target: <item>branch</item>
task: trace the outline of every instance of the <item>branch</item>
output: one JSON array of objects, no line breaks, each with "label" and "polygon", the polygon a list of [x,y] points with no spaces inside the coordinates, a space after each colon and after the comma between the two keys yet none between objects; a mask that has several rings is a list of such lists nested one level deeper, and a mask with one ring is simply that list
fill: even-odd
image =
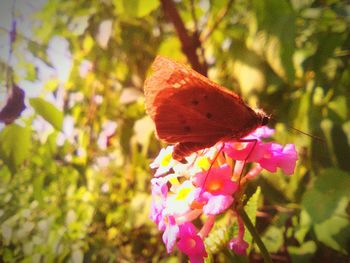
[{"label": "branch", "polygon": [[257,231],[251,221],[249,217],[246,213],[242,207],[236,208],[239,215],[242,219],[245,225],[252,236],[254,240],[259,248],[265,263],[272,263],[272,260],[268,252]]},{"label": "branch", "polygon": [[206,76],[207,74],[207,66],[205,62],[201,63],[197,54],[197,49],[201,47],[201,42],[200,42],[198,34],[190,35],[187,31],[183,22],[177,10],[175,5],[172,0],[160,0],[165,14],[174,26],[180,41],[182,50],[186,56],[191,65],[193,69]]},{"label": "branch", "polygon": [[225,8],[221,9],[217,16],[215,21],[212,27],[201,35],[200,40],[201,42],[205,42],[216,29],[222,21],[230,9],[234,1],[235,0],[229,0]]},{"label": "branch", "polygon": [[6,85],[7,89],[9,89],[10,83],[10,77],[12,77],[11,63],[13,52],[13,45],[16,39],[16,27],[15,12],[15,8],[16,2],[17,1],[13,0],[11,10],[11,30],[9,33],[9,51],[7,61],[6,80]]},{"label": "branch", "polygon": [[190,0],[190,2],[191,14],[194,25],[195,33],[199,34],[198,20],[196,16],[194,1],[195,0]]}]

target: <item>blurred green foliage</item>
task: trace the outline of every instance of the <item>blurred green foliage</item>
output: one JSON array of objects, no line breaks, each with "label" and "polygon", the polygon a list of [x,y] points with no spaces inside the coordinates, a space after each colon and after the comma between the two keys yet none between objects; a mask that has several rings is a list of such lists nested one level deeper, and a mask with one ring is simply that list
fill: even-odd
[{"label": "blurred green foliage", "polygon": [[[18,83],[25,80],[32,82],[41,78],[33,62],[27,61],[22,52],[29,53],[50,68],[60,69],[47,51],[53,36],[67,40],[69,51],[65,53],[59,47],[50,51],[57,58],[69,59],[72,66],[67,79],[61,80],[57,74],[40,81],[40,92],[30,96],[30,89],[25,87],[27,111],[14,123],[2,128],[0,135],[0,257],[3,262],[90,262],[167,262],[183,260],[181,256],[168,256],[161,242],[161,235],[149,219],[151,172],[148,165],[161,147],[153,135],[153,125],[145,113],[142,86],[155,55],[160,54],[185,62],[180,42],[172,25],[166,19],[159,1],[123,0],[89,1],[85,0],[67,1],[49,0],[32,20],[39,21],[30,40],[19,33],[14,48],[14,56],[19,62],[14,69],[14,81]],[[350,248],[349,204],[350,174],[350,121],[349,117],[350,79],[350,6],[346,1],[326,0],[270,0],[234,1],[220,21],[217,20],[231,1],[193,0],[198,28],[203,33],[202,44],[209,67],[209,78],[238,92],[252,107],[259,106],[272,115],[275,122],[270,124],[276,128],[275,140],[280,143],[295,143],[298,149],[299,159],[296,173],[290,177],[265,173],[251,184],[247,194],[252,195],[260,185],[261,190],[259,202],[255,194],[250,215],[257,209],[265,216],[257,218],[257,226],[270,252],[290,259],[294,262],[345,262]],[[218,224],[207,242],[211,260],[224,260],[232,257],[224,246],[225,232]],[[195,30],[190,0],[175,1],[185,25],[191,33]],[[293,131],[288,125],[326,139],[323,143]],[[6,68],[7,61],[1,61],[1,68]],[[6,83],[6,76],[1,74],[1,82]]]}]

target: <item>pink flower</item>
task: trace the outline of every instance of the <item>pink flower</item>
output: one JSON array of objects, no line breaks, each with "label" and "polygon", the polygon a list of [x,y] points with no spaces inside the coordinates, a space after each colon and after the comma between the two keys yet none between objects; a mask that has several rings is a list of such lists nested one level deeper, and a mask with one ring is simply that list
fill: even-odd
[{"label": "pink flower", "polygon": [[287,144],[283,149],[282,154],[283,152],[283,158],[280,158],[279,162],[279,166],[285,174],[290,175],[291,175],[294,173],[296,162],[298,159],[296,150],[294,144]]},{"label": "pink flower", "polygon": [[[256,140],[256,142],[229,142],[225,143],[224,150],[225,153],[230,157],[235,160],[245,160],[248,162],[253,162],[259,160],[263,155],[265,151],[264,143],[260,142],[261,141]],[[248,157],[249,154],[249,159]]]},{"label": "pink flower", "polygon": [[208,192],[214,195],[232,195],[237,189],[238,185],[231,180],[231,173],[232,169],[229,165],[225,164],[220,167],[216,168],[211,168],[210,172],[207,171],[195,174],[193,182],[199,187],[203,187],[203,190]]},{"label": "pink flower", "polygon": [[230,206],[233,202],[234,198],[230,195],[210,195],[210,196],[206,205],[203,206],[203,213],[209,215],[215,215],[220,214],[230,207]]},{"label": "pink flower", "polygon": [[[271,136],[275,130],[264,127],[258,129],[246,137],[241,141],[225,142],[223,148],[221,142],[208,149],[193,154],[186,158],[187,163],[183,164],[172,159],[173,146],[163,149],[151,165],[151,168],[156,168],[155,178],[151,179],[152,187],[152,201],[150,218],[158,225],[158,229],[163,231],[163,241],[166,246],[168,253],[172,253],[175,243],[179,250],[188,256],[191,262],[203,262],[207,254],[205,248],[204,241],[214,226],[217,215],[221,215],[231,208],[231,215],[238,220],[238,235],[232,237],[228,245],[237,255],[245,255],[249,245],[244,239],[245,227],[236,210],[241,201],[244,194],[245,184],[260,174],[263,169],[275,173],[279,167],[285,174],[292,174],[295,168],[297,157],[295,146],[289,143],[285,146],[272,142],[264,142],[263,139]],[[253,163],[249,171],[245,172],[245,166],[247,162]],[[200,229],[198,233],[193,223],[194,219]]]},{"label": "pink flower", "polygon": [[229,242],[229,248],[239,255],[246,255],[246,251],[249,246],[249,244],[243,239],[245,230],[243,221],[242,221],[241,217],[237,215],[238,233],[237,237],[232,238]]},{"label": "pink flower", "polygon": [[229,241],[229,248],[235,252],[236,254],[241,255],[246,255],[246,251],[249,246],[249,244],[245,241],[242,239],[240,239],[236,237]]},{"label": "pink flower", "polygon": [[168,184],[168,179],[172,177],[172,175],[168,175],[170,176],[158,178],[154,178],[151,180],[152,188],[152,198],[150,216],[151,220],[157,224],[159,229],[159,230],[164,231],[165,227],[164,217],[163,216],[163,212],[166,206],[166,198],[168,193],[168,189],[167,182]]},{"label": "pink flower", "polygon": [[294,145],[290,144],[286,145],[284,148],[280,145],[275,143],[268,143],[265,151],[264,155],[258,162],[261,166],[263,168],[271,172],[276,172],[277,168],[281,168],[283,172],[289,175],[293,173],[295,168],[296,162],[298,158],[296,152]]},{"label": "pink flower", "polygon": [[198,235],[194,226],[192,223],[185,223],[185,224],[179,226],[179,240],[177,244],[178,249],[188,256],[191,262],[192,263],[197,263],[204,262],[204,257],[207,257],[207,252],[206,254],[204,243],[200,236]]},{"label": "pink flower", "polygon": [[270,142],[266,143],[262,142],[258,136],[260,136],[263,138],[271,133],[271,129],[266,130],[259,128],[253,133],[246,137],[251,140],[255,140],[256,141],[242,142],[229,142],[225,143],[223,151],[230,157],[235,160],[245,160],[248,162],[257,162],[263,168],[271,172],[276,172],[277,168],[281,168],[284,173],[289,175],[293,174],[295,167],[297,159],[297,155],[294,144],[287,144],[284,148],[279,144]]}]

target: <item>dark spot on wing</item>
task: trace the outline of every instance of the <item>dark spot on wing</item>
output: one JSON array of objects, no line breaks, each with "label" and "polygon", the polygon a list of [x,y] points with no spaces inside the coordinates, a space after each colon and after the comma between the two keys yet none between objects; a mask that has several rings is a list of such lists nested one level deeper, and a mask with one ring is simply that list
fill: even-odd
[{"label": "dark spot on wing", "polygon": [[204,94],[203,97],[204,99],[208,99],[208,95],[206,94]]},{"label": "dark spot on wing", "polygon": [[191,102],[192,105],[198,105],[199,103],[200,102],[196,99],[193,99]]},{"label": "dark spot on wing", "polygon": [[191,127],[187,125],[185,126],[184,127],[184,131],[186,132],[190,132],[191,131]]},{"label": "dark spot on wing", "polygon": [[206,117],[209,119],[213,118],[212,117],[212,115],[209,111],[207,114],[206,112]]}]

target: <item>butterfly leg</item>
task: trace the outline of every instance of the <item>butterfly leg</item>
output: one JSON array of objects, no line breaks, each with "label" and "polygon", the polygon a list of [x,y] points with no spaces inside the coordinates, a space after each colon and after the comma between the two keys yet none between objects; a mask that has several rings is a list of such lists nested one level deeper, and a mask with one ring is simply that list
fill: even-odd
[{"label": "butterfly leg", "polygon": [[246,157],[243,161],[243,164],[240,172],[238,181],[239,185],[240,188],[240,182],[242,178],[243,172],[248,159],[249,159],[254,150],[256,145],[258,141],[257,139],[241,139],[239,140],[238,141],[238,142],[249,143],[253,142],[253,145]]},{"label": "butterfly leg", "polygon": [[210,173],[212,167],[215,162],[221,153],[224,148],[225,144],[224,141],[223,143],[219,150],[214,157],[214,158],[211,163],[208,170],[207,171],[206,176],[205,174],[205,179],[204,179],[201,192],[202,192],[205,187],[205,184],[208,177]]}]

